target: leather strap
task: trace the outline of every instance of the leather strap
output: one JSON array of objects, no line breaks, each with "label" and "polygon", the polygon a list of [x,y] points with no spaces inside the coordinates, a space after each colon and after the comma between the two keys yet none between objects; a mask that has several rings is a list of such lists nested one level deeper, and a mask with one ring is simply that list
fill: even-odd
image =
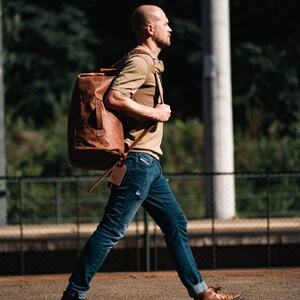
[{"label": "leather strap", "polygon": [[160,75],[159,77],[158,72],[155,72],[155,75],[156,81],[159,91],[161,101],[160,104],[163,104],[164,102],[163,96],[163,92],[161,80]]},{"label": "leather strap", "polygon": [[114,168],[118,166],[117,165],[121,162],[119,161],[118,160],[115,164],[106,171],[89,187],[88,192],[89,192],[93,191],[98,184],[107,176],[111,173]]},{"label": "leather strap", "polygon": [[103,122],[100,111],[101,111],[101,108],[99,107],[104,105],[102,100],[96,99],[95,107],[96,117],[96,129],[99,130],[103,129]]}]

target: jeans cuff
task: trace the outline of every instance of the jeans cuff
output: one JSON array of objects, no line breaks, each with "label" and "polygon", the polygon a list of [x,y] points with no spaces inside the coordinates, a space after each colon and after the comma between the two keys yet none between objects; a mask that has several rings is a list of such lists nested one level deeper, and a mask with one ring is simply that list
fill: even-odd
[{"label": "jeans cuff", "polygon": [[66,290],[66,293],[72,297],[79,297],[77,298],[82,299],[84,300],[86,297],[87,292],[85,291],[80,291],[75,289],[71,286],[69,285]]},{"label": "jeans cuff", "polygon": [[202,282],[195,285],[188,289],[189,295],[192,297],[197,295],[203,292],[208,289],[208,287],[206,283],[204,282],[206,281],[202,281]]}]

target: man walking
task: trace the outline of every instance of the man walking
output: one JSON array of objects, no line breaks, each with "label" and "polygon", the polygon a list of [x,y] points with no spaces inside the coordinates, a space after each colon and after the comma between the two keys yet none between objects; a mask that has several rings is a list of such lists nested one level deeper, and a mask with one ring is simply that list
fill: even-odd
[{"label": "man walking", "polygon": [[168,19],[162,9],[153,5],[141,5],[135,9],[132,15],[132,28],[137,40],[137,46],[128,54],[119,67],[119,72],[112,84],[106,96],[105,101],[106,106],[117,112],[123,122],[125,138],[125,144],[128,149],[131,145],[145,129],[154,124],[151,130],[134,147],[129,153],[126,160],[127,172],[120,186],[111,185],[111,193],[102,219],[97,228],[84,247],[69,280],[69,284],[66,289],[61,300],[68,300],[85,299],[92,278],[102,265],[110,250],[124,235],[130,223],[141,205],[147,211],[162,230],[169,253],[173,261],[181,281],[187,290],[189,296],[195,299],[210,300],[225,299],[223,300],[242,299],[240,293],[224,294],[217,289],[207,286],[198,269],[188,242],[187,227],[187,219],[178,204],[162,172],[159,161],[163,153],[161,147],[163,132],[163,123],[169,120],[171,113],[170,105],[164,104],[161,93],[157,89],[158,85],[155,73],[161,75],[164,70],[163,62],[158,59],[158,55],[163,48],[170,46],[171,30]]}]

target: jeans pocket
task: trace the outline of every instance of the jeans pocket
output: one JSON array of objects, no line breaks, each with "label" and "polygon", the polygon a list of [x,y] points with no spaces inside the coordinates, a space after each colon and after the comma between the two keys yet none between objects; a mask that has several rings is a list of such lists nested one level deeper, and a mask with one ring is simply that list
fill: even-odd
[{"label": "jeans pocket", "polygon": [[136,160],[139,165],[147,167],[148,166],[153,166],[155,162],[156,159],[150,155],[146,153],[137,153]]},{"label": "jeans pocket", "polygon": [[141,162],[147,165],[150,165],[150,162],[146,159],[144,157],[140,157],[139,160]]}]

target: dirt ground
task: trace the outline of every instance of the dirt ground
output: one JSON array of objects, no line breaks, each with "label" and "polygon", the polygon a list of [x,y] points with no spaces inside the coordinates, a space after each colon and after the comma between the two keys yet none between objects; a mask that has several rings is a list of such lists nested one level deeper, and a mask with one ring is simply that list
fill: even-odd
[{"label": "dirt ground", "polygon": [[[287,299],[300,300],[300,268],[283,268],[279,269],[227,270],[208,271],[200,271],[208,285],[215,286],[221,286],[223,291],[242,292],[245,300],[272,300]],[[119,300],[129,299],[136,300],[149,299],[154,300],[165,299],[172,300],[191,299],[182,285],[175,272],[169,272],[129,273],[98,273],[94,278],[91,284],[91,288],[88,295],[89,300]],[[0,300],[59,300],[66,285],[68,280],[69,274],[61,275],[14,276],[4,276],[0,277]]]}]

